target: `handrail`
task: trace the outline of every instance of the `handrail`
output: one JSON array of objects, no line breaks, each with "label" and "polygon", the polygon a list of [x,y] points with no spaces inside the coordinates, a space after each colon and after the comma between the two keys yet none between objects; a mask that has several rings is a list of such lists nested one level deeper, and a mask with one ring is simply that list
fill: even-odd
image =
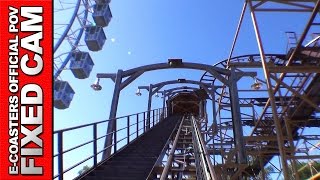
[{"label": "handrail", "polygon": [[[97,130],[98,124],[109,122],[111,119],[96,122],[63,129],[54,131],[53,134],[58,136],[57,146],[58,150],[57,154],[53,155],[53,158],[58,158],[58,174],[54,175],[54,179],[59,178],[57,179],[62,180],[65,173],[79,166],[83,163],[93,158],[93,165],[92,170],[103,160],[98,161],[97,156],[104,151],[111,148],[113,149],[113,154],[126,146],[132,141],[136,139],[149,130],[146,128],[150,126],[152,127],[150,129],[160,122],[166,117],[167,113],[167,108],[159,108],[157,109],[150,110],[150,120],[148,124],[146,124],[147,120],[146,114],[148,111],[132,114],[115,118],[114,119],[118,121],[125,118],[127,122],[122,126],[118,129],[102,136],[98,137]],[[67,149],[63,149],[63,133],[81,129],[82,128],[92,128],[93,136],[92,140],[86,141]],[[81,148],[92,143],[93,153],[83,159],[72,165],[66,169],[63,168],[63,163],[64,155],[73,151]],[[113,135],[113,143],[107,147],[105,147],[101,150],[98,151],[97,141],[109,135]],[[121,136],[121,138],[117,140],[117,135]],[[127,141],[122,143],[125,139]],[[135,122],[132,124],[129,122]],[[135,126],[137,128],[131,128]],[[131,138],[135,134],[137,135]]]},{"label": "handrail", "polygon": [[[75,129],[78,129],[84,127],[90,126],[94,124],[98,124],[108,122],[111,120],[115,119],[115,120],[124,118],[125,117],[132,116],[145,113],[149,111],[144,111],[142,112],[136,113],[128,115],[118,117],[106,120],[104,120],[92,123],[85,124],[72,127],[63,129],[57,130],[53,132],[54,134],[59,132],[60,131],[67,131]],[[158,108],[156,109],[150,110],[150,112],[154,110],[156,110],[163,109],[163,108]],[[167,108],[164,108],[164,110],[165,109]]]}]

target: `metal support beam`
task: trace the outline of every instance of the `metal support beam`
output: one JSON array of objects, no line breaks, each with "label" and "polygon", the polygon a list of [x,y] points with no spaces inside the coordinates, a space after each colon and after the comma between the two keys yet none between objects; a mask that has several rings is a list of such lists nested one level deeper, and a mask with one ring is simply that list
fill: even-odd
[{"label": "metal support beam", "polygon": [[[298,49],[302,44],[318,12],[320,7],[320,0],[318,0],[313,10],[310,18],[296,46],[289,59],[286,63],[286,67],[288,67],[292,62],[294,58],[294,56],[298,50]],[[261,42],[260,34],[257,25],[256,21],[255,14],[253,11],[252,3],[250,1],[251,14],[253,21],[254,27],[256,30],[257,28],[256,33],[258,44],[261,44],[261,47],[263,43],[258,41],[258,38]],[[266,61],[266,56],[262,47],[263,57],[261,54],[260,47],[259,49],[261,58],[263,69],[268,69],[269,71]],[[261,114],[263,114],[265,113],[267,108],[270,104],[271,100],[271,96],[266,103],[266,104]],[[283,81],[284,77],[285,77],[286,73],[281,73],[279,79],[281,81]],[[277,83],[274,88],[274,92],[278,91],[280,85],[281,84]],[[258,118],[258,123],[260,122],[263,116],[261,115],[259,119]],[[253,131],[257,128],[255,127],[252,132],[251,134],[253,134]]]},{"label": "metal support beam", "polygon": [[[104,147],[105,148],[111,145],[112,143],[112,132],[115,131],[116,119],[115,121],[116,116],[119,99],[121,88],[120,88],[122,80],[122,70],[118,70],[117,74],[116,75],[114,91],[111,105],[109,117],[110,121],[108,122],[107,133],[108,134],[106,137]],[[105,150],[103,153],[102,159],[105,159],[110,156],[111,152],[111,148],[107,148],[109,149],[105,149]]]},{"label": "metal support beam", "polygon": [[199,116],[201,119],[204,115],[203,109],[204,105],[203,107],[203,101],[205,100],[201,100],[199,103]]},{"label": "metal support beam", "polygon": [[320,107],[309,99],[306,95],[302,95],[291,87],[284,82],[279,80],[278,78],[271,74],[270,73],[270,77],[276,81],[278,83],[282,85],[290,91],[295,95],[302,99],[304,101],[317,110],[320,111]]},{"label": "metal support beam", "polygon": [[316,4],[315,5],[310,18],[300,38],[295,49],[293,51],[289,58],[288,63],[292,63],[291,62],[294,58],[299,49],[306,37],[308,32],[311,27],[314,20],[317,15],[318,13],[319,15],[320,4],[320,0],[318,0]]},{"label": "metal support beam", "polygon": [[163,93],[163,116],[165,112],[166,98],[166,90],[164,90]]},{"label": "metal support beam", "polygon": [[[208,72],[218,79],[222,82],[226,84],[228,83],[227,80],[221,75],[228,75],[230,74],[229,70],[224,69],[222,68],[214,67],[210,65],[195,63],[184,62],[178,67],[173,67],[169,65],[171,64],[165,63],[152,64],[150,65],[142,66],[124,71],[123,73],[123,77],[127,77],[132,75],[138,72],[142,72],[142,73],[155,70],[168,69],[176,68],[193,69],[206,71]],[[98,73],[97,76],[97,78],[105,78],[106,76],[106,74],[102,73]]]},{"label": "metal support beam", "polygon": [[148,104],[147,115],[146,126],[146,130],[149,130],[150,128],[150,115],[151,111],[150,113],[151,109],[152,97],[153,93],[152,88],[153,90],[153,85],[151,84],[149,85],[148,98]]},{"label": "metal support beam", "polygon": [[251,16],[254,29],[256,36],[258,46],[261,58],[263,69],[267,84],[268,92],[272,110],[274,123],[276,128],[276,132],[278,143],[279,150],[281,162],[282,167],[285,180],[289,180],[288,169],[286,160],[285,155],[284,146],[283,135],[281,131],[281,127],[279,119],[277,113],[274,91],[273,91],[270,77],[270,73],[268,70],[267,63],[265,57],[264,49],[263,47],[261,38],[254,10],[253,11],[252,3],[253,2],[249,1],[249,5],[251,10]]},{"label": "metal support beam", "polygon": [[143,71],[138,71],[140,72],[137,72],[129,77],[125,80],[124,81],[121,85],[121,89],[125,88],[127,86],[136,79],[143,74]]},{"label": "metal support beam", "polygon": [[230,61],[232,57],[234,49],[235,46],[237,41],[238,35],[240,31],[240,27],[241,27],[244,16],[246,9],[247,5],[247,1],[245,1],[244,5],[242,9],[242,10],[238,24],[234,39],[232,45],[229,55],[227,62],[227,66],[229,67],[230,65]]},{"label": "metal support beam", "polygon": [[213,87],[215,88],[211,89],[212,105],[212,119],[213,117],[212,132],[214,136],[217,132],[217,124],[216,113],[216,109],[215,94],[216,88],[219,88],[217,87]]},{"label": "metal support beam", "polygon": [[320,73],[320,67],[318,66],[305,65],[303,66],[268,66],[269,70],[269,72],[274,73]]},{"label": "metal support beam", "polygon": [[247,162],[246,156],[244,143],[243,132],[241,121],[241,117],[240,110],[238,93],[237,82],[238,78],[235,72],[235,68],[231,68],[231,75],[229,80],[229,84],[230,84],[229,90],[231,105],[232,116],[233,126],[234,135],[236,147],[238,149],[237,153],[237,157],[238,163],[242,164],[246,164]]},{"label": "metal support beam", "polygon": [[[295,149],[294,140],[292,134],[292,130],[291,125],[288,118],[284,118],[286,119],[284,120],[287,128],[286,129],[287,134],[288,136],[288,140],[290,145],[290,149],[291,153],[290,154],[294,156],[295,154]],[[300,180],[299,174],[297,170],[297,166],[296,161],[297,160],[293,159],[291,160],[292,164],[291,162],[291,168],[293,172],[293,176],[295,177],[295,180]]]}]

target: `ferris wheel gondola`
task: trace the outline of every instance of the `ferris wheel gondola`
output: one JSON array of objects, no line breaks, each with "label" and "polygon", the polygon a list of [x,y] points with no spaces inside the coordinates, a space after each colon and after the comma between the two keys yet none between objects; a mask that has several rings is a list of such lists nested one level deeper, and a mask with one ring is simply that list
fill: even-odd
[{"label": "ferris wheel gondola", "polygon": [[65,109],[69,107],[75,93],[68,81],[63,79],[63,72],[70,69],[75,78],[84,79],[89,77],[94,65],[93,59],[91,57],[89,51],[101,51],[107,38],[102,28],[107,27],[112,17],[111,11],[109,6],[110,0],[98,0],[94,1],[86,0],[55,0],[54,3],[54,107],[61,109]]}]

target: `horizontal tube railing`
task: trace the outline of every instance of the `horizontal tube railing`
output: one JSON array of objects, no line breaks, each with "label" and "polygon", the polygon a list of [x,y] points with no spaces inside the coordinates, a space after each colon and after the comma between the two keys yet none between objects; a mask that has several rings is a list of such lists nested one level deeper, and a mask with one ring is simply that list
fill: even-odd
[{"label": "horizontal tube railing", "polygon": [[[97,156],[101,153],[113,147],[113,154],[130,143],[132,141],[136,139],[147,131],[147,127],[150,127],[152,124],[152,128],[162,120],[166,117],[167,112],[167,108],[160,108],[151,110],[150,111],[149,123],[146,125],[147,119],[146,114],[148,111],[133,114],[119,117],[112,119],[100,121],[93,123],[86,124],[54,131],[53,134],[58,136],[57,145],[58,153],[53,156],[53,158],[58,158],[58,174],[54,175],[54,179],[58,178],[59,180],[63,180],[63,175],[73,169],[79,166],[85,162],[93,158],[93,168],[98,164]],[[72,131],[81,129],[84,128],[92,128],[93,136],[92,140],[82,143],[72,147],[65,150],[63,148],[64,145],[63,140],[63,134],[67,132],[72,132]],[[64,155],[92,143],[93,150],[92,154],[84,159],[76,163],[70,167],[66,169],[63,168],[63,163]],[[128,122],[114,131],[98,137],[97,132],[97,126],[103,123],[107,123],[112,120],[116,120],[116,125],[118,120],[122,122],[121,118],[126,120],[122,120]],[[113,135],[113,143],[99,151],[97,149],[97,141],[109,135]],[[122,144],[120,149],[118,146],[123,140],[128,140]],[[120,139],[116,139],[118,135],[122,135]],[[136,134],[136,136],[131,138],[130,137]],[[135,122],[131,125],[130,122]],[[135,126],[137,128],[131,128]],[[125,132],[119,132],[123,130]]]}]

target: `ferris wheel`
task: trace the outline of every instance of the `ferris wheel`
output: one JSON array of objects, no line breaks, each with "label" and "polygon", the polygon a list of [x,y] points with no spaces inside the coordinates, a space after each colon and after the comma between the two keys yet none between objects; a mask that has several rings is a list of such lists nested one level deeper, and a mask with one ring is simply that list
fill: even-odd
[{"label": "ferris wheel", "polygon": [[68,81],[63,79],[63,72],[67,70],[71,71],[75,78],[84,79],[89,77],[94,65],[93,60],[90,55],[90,51],[100,51],[103,47],[106,40],[106,36],[103,29],[107,27],[112,17],[111,11],[109,6],[110,0],[54,0],[54,59],[54,107],[58,109],[65,109],[69,107],[75,93]]}]

